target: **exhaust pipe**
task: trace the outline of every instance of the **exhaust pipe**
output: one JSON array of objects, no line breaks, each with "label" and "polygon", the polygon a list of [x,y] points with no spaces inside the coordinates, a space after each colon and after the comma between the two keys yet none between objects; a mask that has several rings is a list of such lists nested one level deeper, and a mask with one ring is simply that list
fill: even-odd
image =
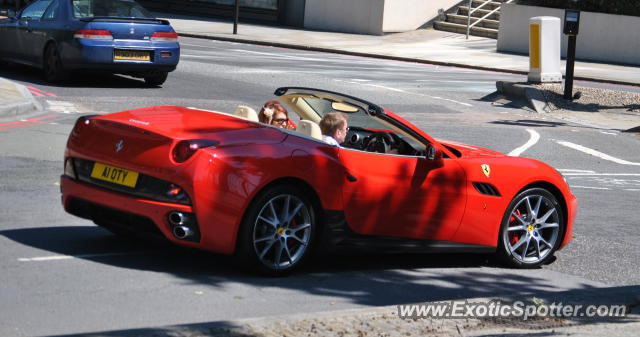
[{"label": "exhaust pipe", "polygon": [[176,226],[182,226],[186,223],[187,219],[187,218],[183,213],[174,211],[174,212],[169,213],[168,218],[169,221],[171,225]]},{"label": "exhaust pipe", "polygon": [[193,234],[192,230],[188,227],[184,226],[175,226],[173,229],[173,233],[176,238],[181,239],[185,239],[193,235]]}]

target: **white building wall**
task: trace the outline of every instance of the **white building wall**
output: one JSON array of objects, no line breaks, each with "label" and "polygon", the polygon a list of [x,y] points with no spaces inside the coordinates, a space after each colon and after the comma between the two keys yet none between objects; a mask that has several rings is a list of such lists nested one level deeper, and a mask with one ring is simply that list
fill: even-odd
[{"label": "white building wall", "polygon": [[436,17],[440,8],[447,10],[457,4],[460,0],[306,0],[304,24],[305,28],[321,30],[363,34],[378,35],[391,32],[401,32],[414,30]]},{"label": "white building wall", "polygon": [[459,0],[386,0],[385,3],[383,23],[383,33],[398,32],[402,32],[415,30],[436,17],[439,9],[447,10],[459,3]]},{"label": "white building wall", "polygon": [[[640,65],[640,17],[616,15],[588,12],[582,12],[579,33],[577,37],[576,58],[584,60]],[[562,27],[564,23],[564,10],[551,8],[510,4],[503,4],[501,11],[501,19],[497,47],[497,51],[528,54],[528,24],[529,18],[539,16],[554,16],[562,19]],[[561,55],[566,56],[567,44],[567,37],[562,35]]]}]

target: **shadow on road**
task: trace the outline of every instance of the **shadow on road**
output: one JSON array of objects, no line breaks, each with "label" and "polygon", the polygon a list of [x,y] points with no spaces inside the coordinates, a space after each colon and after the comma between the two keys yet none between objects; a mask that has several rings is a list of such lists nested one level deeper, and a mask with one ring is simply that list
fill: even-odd
[{"label": "shadow on road", "polygon": [[[528,294],[558,291],[567,289],[551,283],[546,279],[516,270],[506,270],[493,266],[486,255],[453,254],[441,255],[428,254],[376,255],[332,255],[320,257],[295,274],[282,278],[267,277],[245,272],[228,256],[186,249],[169,244],[123,240],[96,226],[69,226],[20,229],[0,231],[0,234],[18,243],[62,255],[68,255],[121,268],[167,273],[199,285],[215,287],[230,281],[243,283],[258,287],[276,287],[304,292],[313,295],[345,297],[354,303],[373,306],[479,297],[488,297],[509,294]],[[582,289],[593,288],[587,284],[581,284]]]},{"label": "shadow on road", "polygon": [[43,85],[57,87],[80,88],[150,88],[145,85],[144,80],[129,77],[122,75],[114,75],[106,72],[92,71],[74,72],[69,80],[63,83],[57,84],[50,83],[44,80],[42,70],[35,68],[11,63],[7,65],[0,65],[0,77],[15,81],[28,82],[35,85]]},{"label": "shadow on road", "polygon": [[494,121],[490,122],[491,124],[508,125],[518,126],[535,127],[553,127],[564,126],[568,124],[561,122],[553,122],[538,120],[524,120],[506,120]]}]

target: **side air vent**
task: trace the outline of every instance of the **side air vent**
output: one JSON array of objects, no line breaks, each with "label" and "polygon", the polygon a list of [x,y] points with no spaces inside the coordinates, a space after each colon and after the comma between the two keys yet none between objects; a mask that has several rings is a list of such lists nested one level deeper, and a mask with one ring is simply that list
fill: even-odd
[{"label": "side air vent", "polygon": [[475,189],[480,193],[485,195],[496,196],[501,196],[499,192],[496,187],[491,184],[487,183],[479,182],[474,182],[472,183]]}]

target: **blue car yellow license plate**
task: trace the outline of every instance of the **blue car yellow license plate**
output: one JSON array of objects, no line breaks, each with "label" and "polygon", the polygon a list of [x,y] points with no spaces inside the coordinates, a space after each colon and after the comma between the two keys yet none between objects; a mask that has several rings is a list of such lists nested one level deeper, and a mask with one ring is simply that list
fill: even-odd
[{"label": "blue car yellow license plate", "polygon": [[138,172],[128,170],[96,162],[93,168],[91,173],[91,177],[97,179],[109,182],[116,184],[130,187],[135,188],[139,174]]},{"label": "blue car yellow license plate", "polygon": [[114,49],[114,60],[121,60],[142,61],[150,61],[151,59],[150,51],[132,50]]}]

